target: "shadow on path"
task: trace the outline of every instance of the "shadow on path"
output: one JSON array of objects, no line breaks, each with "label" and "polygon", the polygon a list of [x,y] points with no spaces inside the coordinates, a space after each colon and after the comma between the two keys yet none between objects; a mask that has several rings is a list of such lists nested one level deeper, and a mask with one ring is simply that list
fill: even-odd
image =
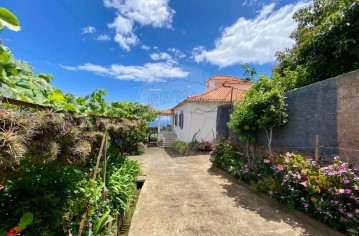
[{"label": "shadow on path", "polygon": [[[233,177],[224,171],[214,166],[213,166],[208,169],[209,174],[219,177],[221,179],[225,179],[226,184],[221,184],[224,191],[221,193],[235,200],[235,203],[238,208],[244,208],[249,210],[259,215],[267,221],[284,222],[294,228],[300,228],[304,230],[304,235],[313,235],[310,229],[311,227],[300,217],[293,215],[294,211],[288,208],[284,205],[272,199],[264,197],[247,189],[246,187],[242,186],[238,183],[239,180]],[[309,217],[311,216],[303,215],[305,217]],[[317,222],[319,226],[322,223]],[[326,235],[324,231],[322,235]]]}]

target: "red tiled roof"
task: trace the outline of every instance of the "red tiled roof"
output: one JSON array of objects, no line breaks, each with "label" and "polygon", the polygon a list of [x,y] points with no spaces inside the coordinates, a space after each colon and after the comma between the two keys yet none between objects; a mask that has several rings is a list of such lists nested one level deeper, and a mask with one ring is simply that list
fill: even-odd
[{"label": "red tiled roof", "polygon": [[[203,93],[187,97],[187,98],[175,106],[172,110],[186,102],[217,102],[230,103],[231,101],[231,94],[232,96],[232,102],[235,102],[241,100],[244,96],[246,92],[245,90],[229,87],[219,86]],[[232,91],[233,88],[233,93]]]},{"label": "red tiled roof", "polygon": [[162,111],[161,110],[160,115],[166,116],[167,115],[174,115],[174,110],[172,109],[167,109]]},{"label": "red tiled roof", "polygon": [[214,76],[209,79],[208,79],[206,83],[213,80],[224,80],[226,84],[229,83],[233,83],[248,84],[252,84],[252,83],[244,81],[243,79],[232,76],[226,75],[216,75]]},{"label": "red tiled roof", "polygon": [[[246,91],[245,90],[229,87],[220,86],[200,94],[191,96],[186,99],[185,101],[214,101],[227,102],[231,102],[231,94],[232,96],[232,102],[238,101],[242,99],[244,96]],[[233,88],[233,93],[232,91]]]}]

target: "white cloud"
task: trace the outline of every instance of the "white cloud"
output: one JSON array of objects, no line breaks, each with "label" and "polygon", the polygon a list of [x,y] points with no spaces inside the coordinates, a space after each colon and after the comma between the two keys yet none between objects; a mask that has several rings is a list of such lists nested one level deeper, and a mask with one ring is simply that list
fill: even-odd
[{"label": "white cloud", "polygon": [[206,62],[223,67],[239,64],[247,63],[262,64],[275,61],[275,53],[293,44],[293,40],[289,38],[290,33],[295,29],[296,24],[292,17],[297,10],[308,4],[304,2],[297,2],[299,3],[286,5],[275,11],[274,9],[275,5],[274,3],[264,6],[255,19],[239,18],[236,23],[224,29],[220,38],[216,39],[215,44],[215,48],[211,50],[207,50],[202,46],[194,48],[193,53],[194,60],[198,63],[201,62]]},{"label": "white cloud", "polygon": [[248,7],[259,5],[263,6],[265,4],[261,1],[257,0],[245,0],[242,4],[242,6],[250,6]]},{"label": "white cloud", "polygon": [[186,57],[186,55],[178,49],[174,48],[168,48],[167,50],[172,53],[173,53],[175,57],[182,59]]},{"label": "white cloud", "polygon": [[65,66],[60,64],[59,66],[64,69],[67,70],[69,70],[74,71],[78,69],[75,67],[69,66]]},{"label": "white cloud", "polygon": [[96,38],[97,40],[102,41],[108,41],[112,39],[107,35],[105,34],[100,34],[102,35],[98,35]]},{"label": "white cloud", "polygon": [[141,47],[141,49],[148,51],[152,48],[151,47],[143,44]]},{"label": "white cloud", "polygon": [[104,0],[104,7],[115,8],[117,16],[113,23],[109,24],[109,28],[114,28],[116,32],[115,39],[124,50],[129,51],[131,46],[136,45],[139,41],[135,33],[135,24],[139,24],[141,26],[151,26],[155,28],[171,28],[172,21],[175,11],[168,6],[169,0]]},{"label": "white cloud", "polygon": [[153,60],[157,61],[158,60],[172,60],[172,56],[167,53],[163,52],[161,53],[154,53],[150,54],[150,58]]},{"label": "white cloud", "polygon": [[70,66],[61,66],[62,68],[70,70],[76,70],[92,72],[101,76],[105,76],[110,77],[121,80],[128,80],[148,82],[156,82],[163,81],[167,78],[183,78],[188,76],[189,72],[186,71],[179,67],[175,66],[171,63],[163,62],[158,63],[147,63],[143,65],[139,66],[126,66],[118,64],[113,64],[109,67],[88,63],[74,67]]},{"label": "white cloud", "polygon": [[91,34],[96,32],[96,28],[92,26],[89,26],[82,28],[82,33],[85,34]]}]

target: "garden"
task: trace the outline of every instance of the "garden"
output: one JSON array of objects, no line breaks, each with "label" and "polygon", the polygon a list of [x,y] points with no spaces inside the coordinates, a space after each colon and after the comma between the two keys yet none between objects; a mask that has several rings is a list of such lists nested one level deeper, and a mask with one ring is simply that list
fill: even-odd
[{"label": "garden", "polygon": [[[110,235],[121,225],[135,199],[136,179],[141,172],[139,164],[135,161],[128,158],[129,154],[143,154],[149,124],[157,115],[157,111],[146,105],[128,102],[106,102],[104,98],[106,91],[101,89],[83,97],[63,93],[61,90],[51,85],[52,76],[44,73],[35,74],[28,63],[17,60],[8,48],[0,44],[0,91],[2,95],[0,105],[0,205],[1,209],[0,220],[0,235],[94,235]],[[0,8],[1,28],[7,27],[13,30],[19,30],[17,18],[6,9]]]},{"label": "garden", "polygon": [[[341,232],[351,235],[359,235],[359,169],[350,168],[349,164],[340,159],[340,157],[322,159],[292,153],[278,154],[273,152],[271,143],[274,129],[283,126],[290,121],[287,114],[284,93],[288,89],[285,84],[279,82],[274,79],[270,79],[260,74],[260,79],[253,83],[243,99],[235,104],[228,123],[233,135],[228,139],[217,139],[214,144],[214,149],[211,153],[211,160],[213,164],[221,168],[248,184],[253,191],[262,192],[283,203],[290,208],[302,211]],[[267,155],[260,155],[256,152],[257,140],[257,134],[261,131],[265,132],[267,139]]]},{"label": "garden", "polygon": [[211,160],[213,164],[221,168],[242,181],[248,184],[253,191],[262,192],[281,202],[290,208],[302,211],[339,231],[343,232],[349,235],[358,235],[359,231],[358,223],[359,219],[359,170],[349,168],[348,163],[344,162],[338,157],[335,158],[333,164],[326,166],[322,166],[310,156],[305,157],[291,153],[284,155],[275,156],[258,159],[252,168],[234,149],[232,143],[224,139],[216,140],[214,149],[211,155]]}]

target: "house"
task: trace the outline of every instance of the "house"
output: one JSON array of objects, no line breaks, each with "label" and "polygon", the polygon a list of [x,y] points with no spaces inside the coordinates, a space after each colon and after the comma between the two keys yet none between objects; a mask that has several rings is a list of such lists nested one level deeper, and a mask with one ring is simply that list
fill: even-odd
[{"label": "house", "polygon": [[203,140],[208,141],[212,141],[216,136],[217,110],[218,106],[226,104],[231,104],[242,99],[247,91],[251,86],[253,84],[232,76],[217,75],[210,78],[206,83],[206,89],[203,93],[191,96],[188,97],[174,107],[161,112],[161,116],[170,116],[170,125],[165,130],[161,130],[159,121],[158,132],[158,141],[161,146],[170,146],[174,140],[179,140],[188,143],[195,139],[199,141]]}]

